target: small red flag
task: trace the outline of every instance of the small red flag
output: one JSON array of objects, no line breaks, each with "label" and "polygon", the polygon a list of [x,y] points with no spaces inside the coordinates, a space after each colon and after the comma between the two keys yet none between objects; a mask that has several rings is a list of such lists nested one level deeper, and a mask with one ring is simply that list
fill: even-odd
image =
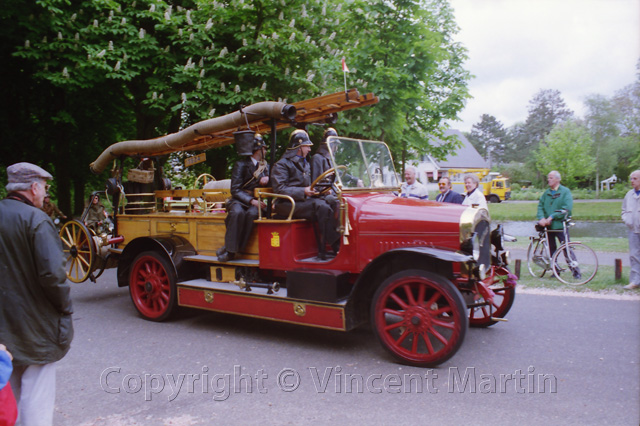
[{"label": "small red flag", "polygon": [[349,70],[346,64],[345,59],[343,56],[342,61],[342,68],[343,72],[349,72]]}]

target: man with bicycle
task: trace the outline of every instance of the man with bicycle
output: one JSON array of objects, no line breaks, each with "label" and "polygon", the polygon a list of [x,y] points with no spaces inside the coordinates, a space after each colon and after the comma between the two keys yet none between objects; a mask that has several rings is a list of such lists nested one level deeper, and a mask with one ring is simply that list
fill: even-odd
[{"label": "man with bicycle", "polygon": [[[563,231],[563,220],[570,216],[573,204],[571,191],[566,187],[560,184],[561,180],[561,174],[557,171],[551,171],[547,176],[547,181],[549,186],[542,195],[539,201],[537,211],[537,221],[536,229],[539,230],[544,227],[547,231],[549,244],[550,256],[553,256],[557,248],[556,240],[557,238],[561,246],[565,241],[563,232],[548,232],[549,230],[554,231]],[[581,271],[577,270],[573,272],[575,278],[579,278],[580,272]]]}]

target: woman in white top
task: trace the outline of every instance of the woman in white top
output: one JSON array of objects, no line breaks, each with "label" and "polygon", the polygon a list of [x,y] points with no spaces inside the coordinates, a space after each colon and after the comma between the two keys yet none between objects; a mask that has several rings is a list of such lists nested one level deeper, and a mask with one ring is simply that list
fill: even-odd
[{"label": "woman in white top", "polygon": [[464,179],[466,192],[462,205],[470,206],[479,208],[483,208],[488,210],[487,203],[485,197],[480,189],[478,189],[479,185],[479,179],[477,175],[472,173],[468,173],[470,174],[466,174]]}]

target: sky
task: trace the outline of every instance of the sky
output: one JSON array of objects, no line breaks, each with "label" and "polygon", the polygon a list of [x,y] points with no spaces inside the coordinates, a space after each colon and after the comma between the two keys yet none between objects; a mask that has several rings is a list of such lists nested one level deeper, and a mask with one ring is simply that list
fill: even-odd
[{"label": "sky", "polygon": [[467,48],[469,58],[464,67],[475,76],[468,84],[472,97],[458,115],[463,121],[450,123],[451,127],[463,131],[470,131],[473,124],[479,123],[482,114],[491,114],[507,128],[527,119],[529,102],[540,89],[559,90],[568,108],[579,117],[584,117],[584,101],[590,95],[597,94],[609,97],[636,80],[636,66],[640,56],[640,0],[450,0],[460,31],[455,38]]}]

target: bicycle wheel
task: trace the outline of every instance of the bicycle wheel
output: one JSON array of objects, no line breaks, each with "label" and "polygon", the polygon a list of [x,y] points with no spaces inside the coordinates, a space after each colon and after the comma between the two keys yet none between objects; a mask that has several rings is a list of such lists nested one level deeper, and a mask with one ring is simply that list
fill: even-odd
[{"label": "bicycle wheel", "polygon": [[598,266],[598,261],[595,252],[589,247],[578,242],[569,242],[560,246],[552,258],[553,272],[557,279],[564,283],[572,285],[582,285],[592,280],[597,272]]},{"label": "bicycle wheel", "polygon": [[545,273],[550,267],[550,262],[546,252],[546,246],[542,240],[534,239],[531,242],[528,248],[527,255],[527,264],[530,274],[535,277],[543,277]]}]

